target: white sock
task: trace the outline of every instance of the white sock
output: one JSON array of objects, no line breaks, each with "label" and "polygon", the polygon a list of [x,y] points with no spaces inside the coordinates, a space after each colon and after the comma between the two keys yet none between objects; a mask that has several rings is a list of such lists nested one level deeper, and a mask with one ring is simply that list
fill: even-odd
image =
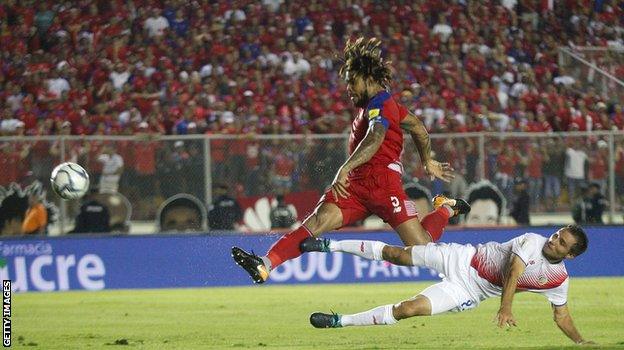
[{"label": "white sock", "polygon": [[382,242],[378,241],[360,240],[345,240],[337,241],[331,240],[329,247],[330,251],[334,252],[335,251],[344,252],[352,254],[357,255],[366,259],[373,260],[383,260],[382,256],[382,252],[383,248],[386,244]]},{"label": "white sock", "polygon": [[398,322],[394,317],[392,312],[393,306],[391,303],[390,305],[380,306],[370,310],[361,313],[349,315],[341,315],[341,324],[343,327],[350,326],[383,325],[390,325],[394,324]]},{"label": "white sock", "polygon": [[270,272],[272,269],[272,264],[270,260],[267,256],[262,256],[260,257],[268,271]]}]

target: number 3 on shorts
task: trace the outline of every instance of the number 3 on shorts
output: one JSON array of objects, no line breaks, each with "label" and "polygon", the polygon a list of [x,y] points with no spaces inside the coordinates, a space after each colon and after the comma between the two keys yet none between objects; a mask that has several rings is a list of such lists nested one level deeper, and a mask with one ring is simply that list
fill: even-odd
[{"label": "number 3 on shorts", "polygon": [[393,213],[397,213],[401,212],[402,208],[400,205],[400,203],[399,199],[395,196],[391,196],[390,199],[392,204],[394,208]]}]

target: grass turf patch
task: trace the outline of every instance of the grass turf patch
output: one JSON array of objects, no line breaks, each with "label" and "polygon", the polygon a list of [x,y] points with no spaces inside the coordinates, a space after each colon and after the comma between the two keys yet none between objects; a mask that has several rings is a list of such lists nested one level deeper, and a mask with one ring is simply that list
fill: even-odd
[{"label": "grass turf patch", "polygon": [[[411,283],[283,286],[275,285],[223,288],[151,290],[114,290],[94,292],[27,293],[13,295],[12,316],[13,346],[26,348],[57,349],[137,348],[196,349],[212,348],[353,349],[518,348],[577,348],[554,324],[549,303],[543,296],[524,293],[516,295],[513,311],[519,326],[511,329],[498,329],[493,322],[500,299],[489,299],[476,309],[462,313],[406,319],[393,326],[352,327],[340,329],[315,329],[308,322],[310,313],[332,309],[339,313],[354,313],[409,298],[433,283]],[[585,338],[596,341],[601,347],[624,348],[624,278],[572,278],[568,303],[576,325]]]}]

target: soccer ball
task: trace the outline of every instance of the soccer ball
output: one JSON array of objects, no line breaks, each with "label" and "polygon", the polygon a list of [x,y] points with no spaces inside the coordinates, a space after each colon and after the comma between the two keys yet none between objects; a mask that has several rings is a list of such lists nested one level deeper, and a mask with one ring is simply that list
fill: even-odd
[{"label": "soccer ball", "polygon": [[88,191],[89,185],[89,176],[85,169],[76,163],[66,162],[55,167],[51,174],[51,178],[50,179],[52,188],[57,195],[63,199],[67,200],[80,198]]}]

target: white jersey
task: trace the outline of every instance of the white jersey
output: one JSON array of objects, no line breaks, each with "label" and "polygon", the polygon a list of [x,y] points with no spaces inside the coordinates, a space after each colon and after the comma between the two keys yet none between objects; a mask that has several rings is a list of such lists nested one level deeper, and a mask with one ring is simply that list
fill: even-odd
[{"label": "white jersey", "polygon": [[533,233],[527,233],[504,243],[492,242],[478,245],[470,265],[477,273],[480,278],[475,278],[475,282],[484,294],[489,297],[502,295],[502,288],[505,271],[512,253],[518,255],[526,265],[526,269],[518,278],[517,291],[526,291],[544,294],[552,304],[559,306],[567,303],[567,297],[569,278],[563,261],[555,264],[550,263],[542,254],[542,248],[549,238]]}]

